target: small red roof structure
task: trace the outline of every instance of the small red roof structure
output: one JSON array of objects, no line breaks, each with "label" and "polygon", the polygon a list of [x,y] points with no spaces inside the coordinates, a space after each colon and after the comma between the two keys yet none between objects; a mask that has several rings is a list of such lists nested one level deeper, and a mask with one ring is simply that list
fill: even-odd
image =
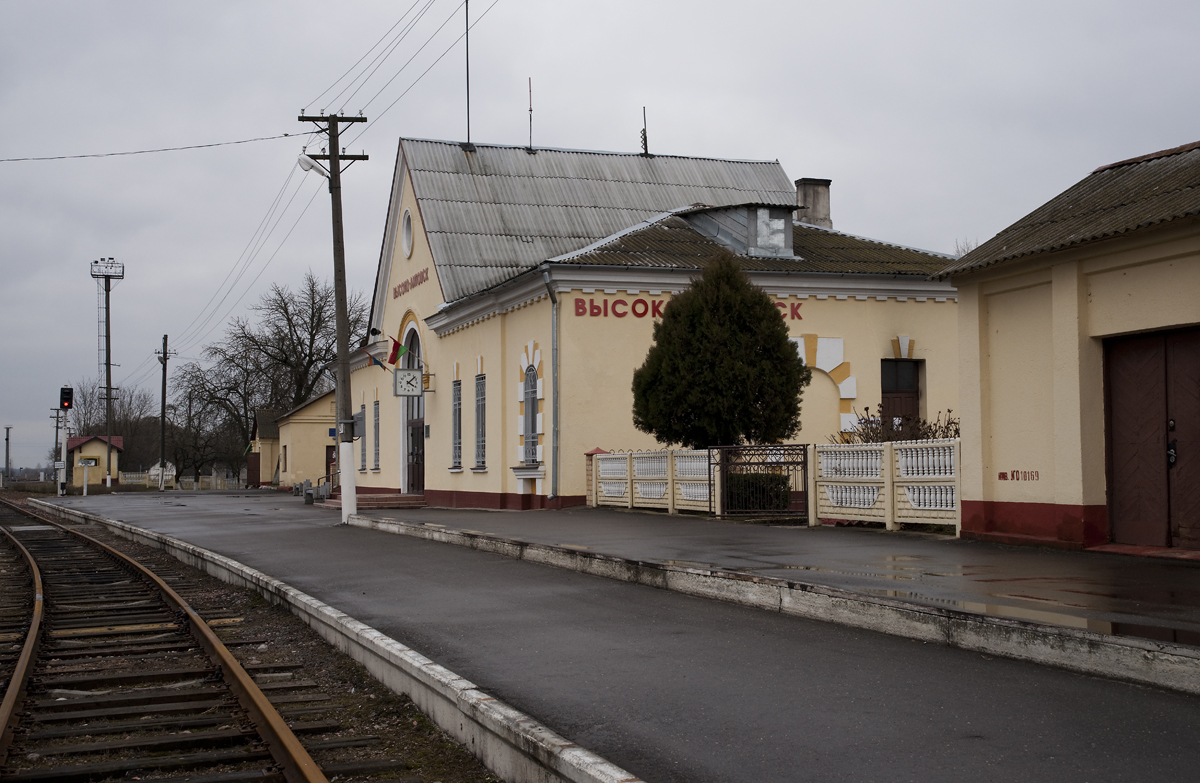
[{"label": "small red roof structure", "polygon": [[[69,437],[67,441],[67,450],[70,452],[82,446],[93,439],[105,443],[105,436],[94,435],[92,436],[81,436]],[[119,451],[123,451],[123,436],[112,436],[111,441],[112,447]]]},{"label": "small red roof structure", "polygon": [[607,454],[611,452],[602,449],[597,447],[592,450],[588,452],[585,452],[584,456],[592,456],[602,454]]}]

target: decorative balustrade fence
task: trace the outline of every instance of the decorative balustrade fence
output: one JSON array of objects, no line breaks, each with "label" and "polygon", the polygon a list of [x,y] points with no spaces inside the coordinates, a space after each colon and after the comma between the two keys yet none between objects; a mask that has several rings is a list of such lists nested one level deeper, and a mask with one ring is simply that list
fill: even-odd
[{"label": "decorative balustrade fence", "polygon": [[698,511],[710,511],[711,466],[708,451],[664,450],[662,451],[594,454],[589,497],[592,505],[634,508],[659,508],[672,513],[683,510]]},{"label": "decorative balustrade fence", "polygon": [[818,465],[816,474],[817,514],[818,518],[884,522],[889,529],[896,529],[899,523],[953,525],[957,532],[961,524],[959,450],[958,438],[873,444],[820,445],[816,447]]}]

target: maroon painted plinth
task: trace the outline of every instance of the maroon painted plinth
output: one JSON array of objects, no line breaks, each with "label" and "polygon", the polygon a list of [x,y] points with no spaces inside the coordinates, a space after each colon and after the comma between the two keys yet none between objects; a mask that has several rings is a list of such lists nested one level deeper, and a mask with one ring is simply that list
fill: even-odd
[{"label": "maroon painted plinth", "polygon": [[1029,544],[1074,549],[1095,546],[1109,542],[1110,538],[1106,506],[964,500],[962,504],[962,522],[961,533],[963,537],[1014,544]]},{"label": "maroon painted plinth", "polygon": [[561,496],[551,499],[544,495],[438,490],[426,488],[424,497],[429,507],[517,510],[558,509],[586,505],[586,496]]}]

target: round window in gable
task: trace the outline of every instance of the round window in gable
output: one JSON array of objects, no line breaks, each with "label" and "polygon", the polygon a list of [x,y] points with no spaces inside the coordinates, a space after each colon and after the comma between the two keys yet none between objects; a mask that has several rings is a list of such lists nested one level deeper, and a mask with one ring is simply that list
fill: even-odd
[{"label": "round window in gable", "polygon": [[403,214],[402,219],[402,245],[405,257],[410,259],[413,249],[413,234],[412,219],[410,211],[406,209]]}]

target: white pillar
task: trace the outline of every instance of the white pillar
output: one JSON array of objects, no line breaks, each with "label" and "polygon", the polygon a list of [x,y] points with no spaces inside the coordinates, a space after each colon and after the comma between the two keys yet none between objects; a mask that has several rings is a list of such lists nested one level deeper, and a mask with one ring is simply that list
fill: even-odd
[{"label": "white pillar", "polygon": [[341,521],[344,525],[348,522],[349,516],[357,513],[354,459],[354,442],[341,441],[339,445],[339,460],[341,499]]}]

